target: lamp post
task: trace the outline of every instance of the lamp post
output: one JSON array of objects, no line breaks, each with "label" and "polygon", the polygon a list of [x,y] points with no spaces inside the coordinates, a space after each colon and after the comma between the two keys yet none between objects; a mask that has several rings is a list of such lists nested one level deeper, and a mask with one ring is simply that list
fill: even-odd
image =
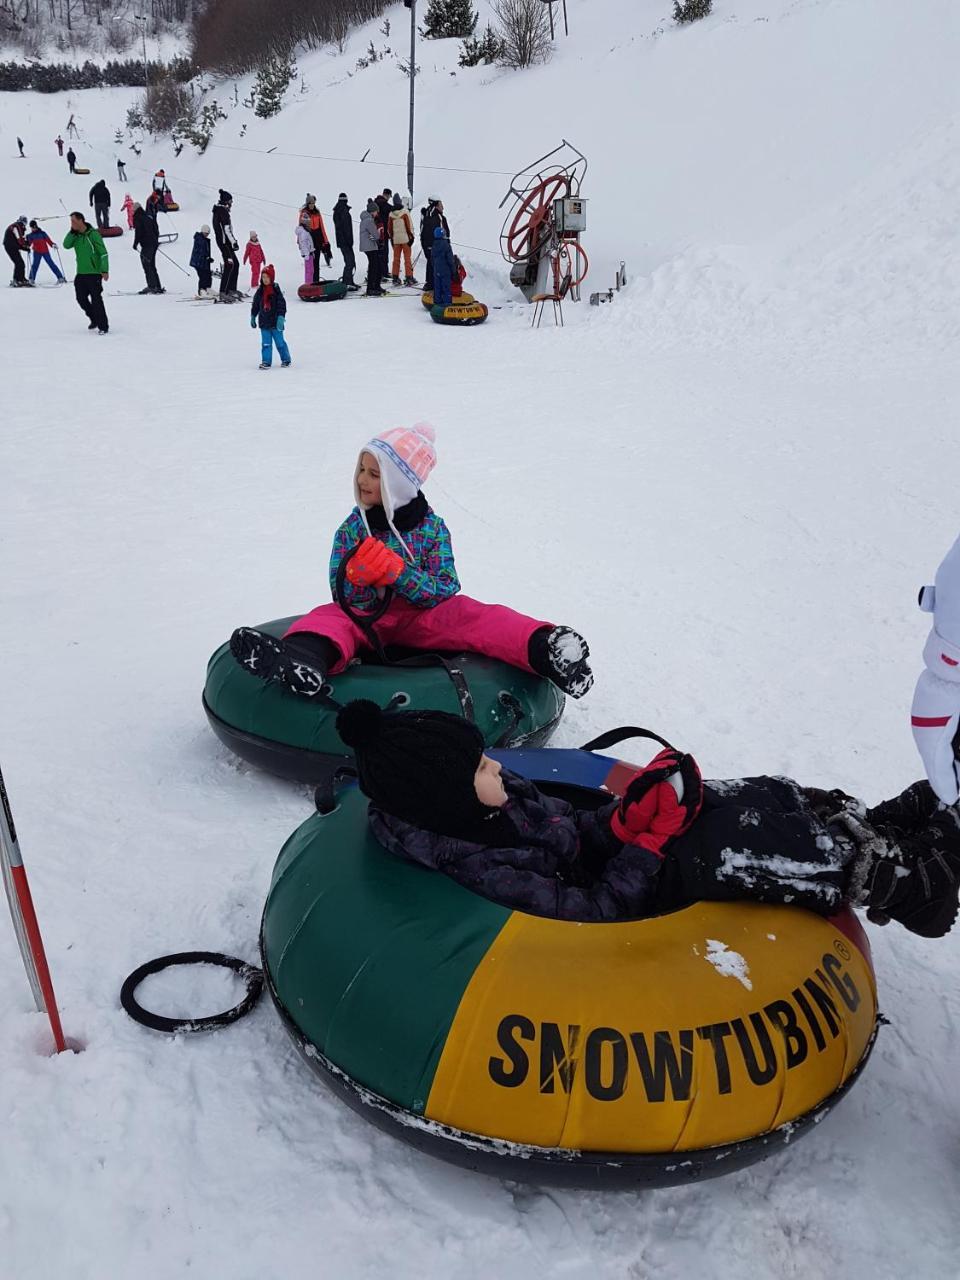
[{"label": "lamp post", "polygon": [[407,180],[412,209],[414,198],[414,134],[415,112],[415,80],[416,68],[415,64],[416,48],[416,0],[404,0],[405,5],[410,9],[411,15],[409,70],[409,129],[407,163]]}]

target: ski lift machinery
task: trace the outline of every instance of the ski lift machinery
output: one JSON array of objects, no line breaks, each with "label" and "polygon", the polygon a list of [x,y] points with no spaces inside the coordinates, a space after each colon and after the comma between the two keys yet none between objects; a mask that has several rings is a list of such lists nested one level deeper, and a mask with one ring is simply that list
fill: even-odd
[{"label": "ski lift machinery", "polygon": [[587,255],[580,242],[580,234],[586,230],[586,199],[580,194],[588,163],[584,155],[564,139],[561,145],[516,173],[499,207],[508,208],[500,236],[501,254],[510,265],[510,278],[529,301],[542,296],[580,300],[580,284],[586,277],[589,265]]}]

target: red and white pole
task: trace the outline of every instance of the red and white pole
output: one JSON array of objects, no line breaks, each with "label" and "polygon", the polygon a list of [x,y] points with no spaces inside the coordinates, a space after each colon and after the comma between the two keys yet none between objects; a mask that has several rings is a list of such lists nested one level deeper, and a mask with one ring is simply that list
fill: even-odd
[{"label": "red and white pole", "polygon": [[53,1035],[56,1051],[60,1053],[67,1050],[48,965],[17,837],[11,809],[2,774],[0,770],[0,869],[21,954],[38,1011],[47,1013]]}]

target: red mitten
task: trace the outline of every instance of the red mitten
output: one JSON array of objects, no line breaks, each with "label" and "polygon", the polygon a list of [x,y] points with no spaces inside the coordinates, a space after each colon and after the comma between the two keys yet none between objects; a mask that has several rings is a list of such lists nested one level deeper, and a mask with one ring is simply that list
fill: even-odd
[{"label": "red mitten", "polygon": [[387,557],[393,555],[385,545],[369,535],[347,564],[346,577],[353,586],[363,588],[376,587],[389,564]]},{"label": "red mitten", "polygon": [[703,800],[703,786],[699,768],[691,755],[668,749],[659,753],[629,784],[619,807],[611,817],[611,831],[621,843],[642,846],[662,859],[667,841],[685,833],[699,813]]},{"label": "red mitten", "polygon": [[393,586],[406,566],[403,557],[384,544],[380,544],[385,554],[383,560],[385,567],[376,585],[381,586]]}]

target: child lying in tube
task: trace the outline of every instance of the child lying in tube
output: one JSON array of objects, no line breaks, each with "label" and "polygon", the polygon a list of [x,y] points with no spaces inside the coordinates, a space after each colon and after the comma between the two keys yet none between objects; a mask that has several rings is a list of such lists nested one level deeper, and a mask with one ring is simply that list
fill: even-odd
[{"label": "child lying in tube", "polygon": [[945,936],[957,918],[960,884],[960,821],[956,807],[942,805],[926,781],[915,783],[900,795],[871,809],[841,792],[802,787],[790,779],[765,776],[703,783],[693,757],[670,749],[661,752],[630,781],[623,796],[596,809],[577,809],[505,769],[485,753],[479,729],[454,715],[430,711],[384,711],[368,700],[350,702],[337,715],[340,738],[355,751],[360,789],[370,799],[369,821],[377,841],[393,855],[449,876],[465,887],[506,906],[539,915],[574,921],[619,921],[661,913],[700,900],[748,900],[798,906],[829,916],[846,904],[866,909],[873,923],[897,922],[924,938]]}]

